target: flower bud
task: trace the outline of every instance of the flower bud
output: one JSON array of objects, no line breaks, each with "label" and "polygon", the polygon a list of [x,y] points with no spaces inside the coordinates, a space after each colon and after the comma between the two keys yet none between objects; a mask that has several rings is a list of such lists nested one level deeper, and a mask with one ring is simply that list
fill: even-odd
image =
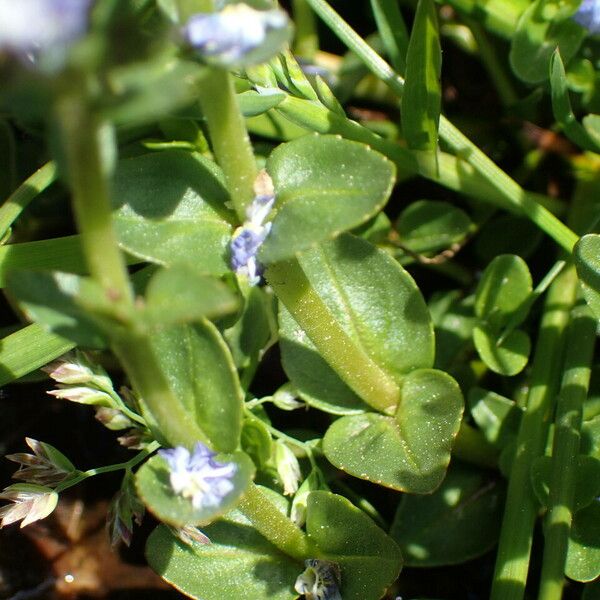
[{"label": "flower bud", "polygon": [[341,574],[338,564],[329,561],[316,559],[309,559],[305,561],[306,570],[297,578],[295,585],[295,589],[299,594],[304,594],[306,600],[342,600],[339,588],[341,584]]},{"label": "flower bud", "polygon": [[15,504],[0,507],[0,527],[4,527],[22,519],[21,528],[46,517],[54,511],[58,501],[58,494],[50,488],[39,485],[23,483],[9,486],[0,494],[0,499],[9,501]]},{"label": "flower bud", "polygon": [[104,392],[92,388],[79,386],[75,387],[60,384],[56,390],[51,390],[46,393],[57,398],[63,399],[82,404],[109,407],[113,407],[114,401],[111,396]]},{"label": "flower bud", "polygon": [[291,495],[295,494],[298,488],[301,477],[301,472],[298,460],[294,454],[284,442],[278,440],[275,445],[275,463],[278,474],[284,489],[284,495]]}]

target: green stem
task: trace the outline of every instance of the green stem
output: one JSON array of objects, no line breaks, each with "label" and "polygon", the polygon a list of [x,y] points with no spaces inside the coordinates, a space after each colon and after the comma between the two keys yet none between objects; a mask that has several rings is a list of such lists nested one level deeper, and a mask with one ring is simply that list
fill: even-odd
[{"label": "green stem", "polygon": [[[473,167],[461,159],[444,152],[438,152],[438,170],[422,170],[412,152],[396,142],[385,139],[356,122],[352,121],[308,100],[288,95],[275,109],[279,113],[294,123],[306,129],[324,134],[338,134],[347,139],[365,143],[386,156],[395,163],[398,169],[398,178],[419,174],[448,188],[462,193],[480,201],[489,203],[518,214],[523,214],[520,209],[507,201],[502,193],[476,172]],[[559,213],[564,211],[564,203],[542,195],[530,192],[524,192],[532,201],[545,207],[549,210]]]},{"label": "green stem", "polygon": [[318,551],[305,533],[284,515],[254,483],[250,483],[249,487],[237,507],[251,522],[255,529],[281,551],[300,562],[308,558],[314,558],[318,556]]},{"label": "green stem", "polygon": [[66,480],[58,485],[54,490],[58,493],[76,485],[88,478],[105,473],[114,472],[120,470],[127,470],[132,469],[160,447],[159,442],[152,442],[143,450],[130,460],[125,462],[87,470],[88,471],[80,472],[74,477]]},{"label": "green stem", "polygon": [[199,98],[202,110],[206,119],[215,158],[223,171],[233,205],[241,221],[246,220],[246,208],[254,196],[253,188],[257,173],[257,167],[245,122],[238,105],[232,79],[228,72],[218,69],[209,69],[199,88]]},{"label": "green stem", "polygon": [[[75,212],[81,237],[82,248],[92,277],[103,286],[108,298],[125,311],[132,313],[134,309],[133,294],[124,260],[120,252],[112,225],[107,176],[103,163],[101,146],[103,133],[103,125],[83,100],[75,96],[67,96],[58,104],[57,115],[63,132],[67,162]],[[191,447],[198,440],[206,441],[206,437],[172,392],[147,335],[136,331],[131,323],[124,333],[108,332],[112,337],[112,349],[120,360],[134,387],[142,399],[145,420],[159,440]]]},{"label": "green stem", "polygon": [[17,188],[0,208],[0,240],[5,236],[12,224],[33,199],[54,182],[56,178],[56,167],[53,162],[49,162],[36,171]]},{"label": "green stem", "polygon": [[518,95],[499,58],[497,50],[489,40],[487,34],[480,25],[469,18],[463,19],[470,29],[477,44],[480,58],[488,73],[493,83],[504,106],[509,106],[517,102]]},{"label": "green stem", "polygon": [[393,411],[400,399],[400,391],[397,385],[348,335],[331,314],[327,307],[311,285],[297,260],[272,264],[266,272],[267,279],[279,299],[286,307],[300,326],[319,350],[324,359],[331,365],[342,378],[365,402],[382,412]]},{"label": "green stem", "polygon": [[305,0],[293,0],[293,13],[295,29],[295,34],[293,46],[293,50],[294,54],[305,59],[312,61],[319,48],[318,34],[314,14]]},{"label": "green stem", "polygon": [[167,442],[171,445],[183,445],[190,448],[198,441],[208,442],[207,437],[197,424],[192,416],[175,397],[161,368],[148,337],[128,331],[125,337],[113,339],[112,348],[141,398],[142,412],[146,422],[158,440]]},{"label": "green stem", "polygon": [[[446,118],[441,115],[439,127],[440,138],[449,146],[460,160],[469,165],[490,185],[494,187],[507,204],[511,205],[526,215],[569,253],[579,237],[528,194]],[[373,74],[384,82],[399,98],[403,95],[404,81],[341,17],[325,0],[307,0],[314,10],[332,30],[351,50],[357,54]],[[421,171],[422,175],[433,179],[437,176],[433,168],[431,173]]]},{"label": "green stem", "polygon": [[564,573],[570,528],[572,522],[574,498],[577,475],[577,461],[580,443],[583,407],[589,385],[597,323],[587,306],[583,304],[575,309],[569,331],[561,391],[558,397],[552,456],[552,470],[549,494],[549,509],[546,520],[544,554],[539,595],[539,600],[559,600],[563,597]]},{"label": "green stem", "polygon": [[547,296],[534,358],[529,392],[516,443],[516,451],[508,483],[507,497],[498,550],[495,575],[491,595],[491,600],[519,600],[523,598],[528,571],[534,525],[538,509],[538,504],[531,486],[530,472],[533,461],[544,452],[548,432],[550,408],[558,386],[558,377],[564,342],[564,332],[568,324],[570,311],[575,301],[578,281],[574,267],[570,265],[558,275],[551,286]]},{"label": "green stem", "polygon": [[403,18],[396,0],[371,0],[371,8],[376,21],[378,30],[385,48],[386,53],[394,69],[400,73],[404,73],[406,65],[406,57],[409,39],[408,32]]},{"label": "green stem", "polygon": [[100,120],[78,95],[66,95],[57,105],[57,116],[62,130],[74,211],[78,227],[82,235],[82,245],[90,273],[103,288],[108,297],[115,302],[132,303],[133,296],[124,259],[121,254],[112,224],[108,184],[106,176],[107,167],[103,156],[106,152],[108,125]]}]

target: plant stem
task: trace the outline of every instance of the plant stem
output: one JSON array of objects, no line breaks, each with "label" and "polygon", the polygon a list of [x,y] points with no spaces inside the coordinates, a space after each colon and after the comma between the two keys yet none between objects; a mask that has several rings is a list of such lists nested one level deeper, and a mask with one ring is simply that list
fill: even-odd
[{"label": "plant stem", "polygon": [[141,462],[160,447],[159,442],[152,442],[143,450],[130,460],[125,462],[87,470],[88,471],[80,472],[77,476],[68,479],[58,485],[54,490],[59,493],[73,486],[90,477],[120,470],[126,470],[131,469]]},{"label": "plant stem", "polygon": [[33,199],[55,181],[56,177],[56,165],[52,162],[48,162],[34,173],[17,188],[0,208],[0,240],[4,237],[12,224]]},{"label": "plant stem", "polygon": [[257,167],[245,122],[238,105],[232,79],[228,72],[218,69],[209,69],[201,82],[199,90],[199,98],[202,110],[207,122],[213,150],[217,162],[223,170],[233,205],[241,222],[246,219],[246,207],[252,200],[254,195],[253,188],[257,173]]},{"label": "plant stem", "polygon": [[[108,298],[126,312],[134,312],[133,294],[125,264],[117,244],[117,239],[112,227],[107,175],[102,156],[103,125],[81,98],[68,96],[62,99],[57,108],[57,115],[63,134],[74,207],[80,233],[83,251],[92,277],[103,287]],[[141,398],[145,420],[157,438],[173,445],[181,444],[191,447],[197,440],[206,440],[206,437],[175,397],[161,368],[147,334],[136,332],[133,322],[121,335],[113,331],[106,332],[111,336],[112,347]]]},{"label": "plant stem", "polygon": [[571,526],[577,474],[577,461],[580,443],[583,407],[589,385],[597,323],[587,305],[583,304],[574,309],[568,337],[561,392],[558,397],[552,456],[552,470],[549,494],[549,509],[546,520],[544,554],[539,595],[539,600],[561,600],[563,591],[565,566],[569,534]]},{"label": "plant stem", "polygon": [[[569,253],[578,239],[577,235],[553,215],[541,206],[451,123],[442,114],[439,126],[439,136],[454,152],[458,158],[469,165],[489,184],[494,187],[507,204],[511,205],[524,213]],[[373,74],[384,82],[398,97],[402,98],[404,81],[341,17],[325,0],[307,0],[314,10],[340,39],[354,52],[358,55]],[[422,170],[421,174],[429,178],[435,178],[434,168],[430,174]]]},{"label": "plant stem", "polygon": [[293,13],[295,28],[295,35],[293,47],[294,54],[307,60],[312,60],[319,48],[318,34],[314,14],[305,0],[293,0]]},{"label": "plant stem", "polygon": [[367,403],[379,411],[386,412],[395,408],[400,400],[400,391],[396,382],[375,363],[347,334],[312,287],[297,260],[292,260],[271,265],[266,272],[266,277],[277,296],[318,349],[323,357],[349,386]]},{"label": "plant stem", "polygon": [[318,556],[318,550],[311,542],[307,535],[281,512],[277,508],[269,499],[254,483],[251,483],[237,508],[249,519],[256,530],[280,550],[289,556],[301,562],[308,558],[314,558]]},{"label": "plant stem", "polygon": [[491,600],[521,600],[524,594],[529,564],[534,524],[539,506],[530,482],[530,472],[533,461],[543,453],[546,442],[552,402],[558,387],[558,376],[564,341],[564,332],[568,323],[570,311],[575,301],[577,289],[577,276],[573,265],[565,268],[556,278],[548,291],[532,368],[530,388],[516,443],[516,451],[509,479],[506,504],[502,526]]},{"label": "plant stem", "polygon": [[57,115],[62,131],[73,204],[77,224],[82,236],[82,245],[90,273],[103,288],[108,297],[115,302],[132,303],[133,295],[125,263],[119,249],[111,218],[111,209],[106,172],[108,168],[103,157],[106,152],[106,137],[108,125],[95,116],[82,98],[75,94],[65,96],[58,102]]}]

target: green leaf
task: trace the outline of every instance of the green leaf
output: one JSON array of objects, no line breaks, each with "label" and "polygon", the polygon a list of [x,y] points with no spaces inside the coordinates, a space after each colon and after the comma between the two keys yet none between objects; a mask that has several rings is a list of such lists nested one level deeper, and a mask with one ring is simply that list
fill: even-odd
[{"label": "green leaf", "polygon": [[320,355],[314,345],[285,308],[280,304],[279,318],[281,359],[283,367],[290,380],[294,385],[300,397],[308,404],[322,411],[338,415],[358,414],[364,412],[369,408],[337,374]]},{"label": "green leaf", "polygon": [[391,412],[398,403],[399,387],[404,375],[416,368],[433,366],[434,344],[432,326],[426,306],[418,288],[408,273],[389,255],[362,240],[345,233],[337,239],[300,254],[299,263],[288,262],[272,266],[267,272],[267,277],[276,294],[328,364],[361,399],[379,410]]},{"label": "green leaf", "polygon": [[213,319],[235,311],[239,308],[239,301],[225,285],[214,278],[203,275],[193,266],[189,264],[177,264],[168,268],[160,269],[152,278],[147,286],[146,295],[145,315],[153,325],[161,326],[188,323],[199,320],[204,317]]},{"label": "green leaf", "polygon": [[444,370],[454,369],[458,358],[470,352],[472,347],[472,332],[476,320],[473,314],[473,305],[474,299],[473,295],[463,298],[461,292],[455,291],[434,293],[429,302],[429,307],[435,328],[436,354],[435,367]]},{"label": "green leaf", "polygon": [[120,162],[116,171],[113,184],[114,221],[121,246],[130,253],[147,261],[169,265],[176,263],[200,265],[206,274],[220,275],[228,271],[228,245],[232,232],[233,214],[225,207],[228,197],[221,172],[215,164],[199,155],[172,150],[126,159]]},{"label": "green leaf", "polygon": [[547,80],[551,58],[556,48],[559,47],[562,55],[567,62],[574,56],[586,34],[586,30],[570,19],[555,21],[547,20],[543,14],[544,5],[547,0],[535,0],[522,14],[518,22],[516,32],[512,40],[510,55],[510,63],[515,73],[525,82],[534,84]]},{"label": "green leaf", "polygon": [[0,339],[0,387],[28,374],[57,358],[73,348],[75,343],[67,339],[49,332],[36,322]]},{"label": "green leaf", "polygon": [[225,330],[224,335],[232,354],[235,363],[238,368],[245,368],[251,365],[253,361],[258,362],[261,352],[270,341],[275,320],[274,310],[272,306],[272,296],[268,296],[263,288],[249,286],[242,289],[245,301],[242,313],[233,326]]},{"label": "green leaf", "polygon": [[397,227],[401,243],[414,252],[419,253],[437,252],[453,245],[463,240],[469,232],[473,225],[467,213],[447,202],[420,200],[409,205],[401,214],[398,220]]},{"label": "green leaf", "polygon": [[442,61],[436,10],[434,0],[419,0],[408,47],[406,59],[406,79],[401,102],[401,117],[403,134],[410,149],[431,152],[436,152],[438,140],[438,129],[441,106],[441,85],[440,78]]},{"label": "green leaf", "polygon": [[87,288],[87,293],[100,298],[104,295],[90,279],[67,273],[50,273],[30,271],[15,271],[8,274],[7,289],[18,301],[21,308],[29,319],[42,325],[50,331],[81,346],[95,348],[104,348],[106,344],[105,337],[96,320],[89,316],[82,305],[81,297]]},{"label": "green leaf", "polygon": [[521,372],[527,364],[531,348],[531,342],[527,333],[517,329],[509,333],[502,342],[498,344],[498,336],[488,327],[484,325],[477,325],[473,331],[473,339],[475,347],[480,357],[492,371],[505,376],[513,376]]},{"label": "green leaf", "polygon": [[394,181],[395,167],[388,159],[363,144],[353,142],[334,136],[307,135],[291,142],[281,145],[272,153],[267,162],[267,169],[273,180],[277,196],[276,211],[271,232],[258,255],[265,264],[290,258],[297,253],[365,222],[382,208],[390,195]]},{"label": "green leaf", "polygon": [[267,112],[282,102],[287,95],[274,89],[267,89],[262,93],[252,90],[246,91],[237,95],[237,100],[242,114],[246,117],[254,117]]},{"label": "green leaf", "polygon": [[569,542],[565,572],[568,577],[576,581],[589,582],[600,576],[600,501],[596,500],[594,502],[574,515]]},{"label": "green leaf", "polygon": [[254,466],[248,456],[241,452],[237,452],[233,454],[220,454],[215,457],[216,461],[224,464],[234,462],[237,467],[231,481],[234,487],[222,500],[218,506],[212,505],[196,508],[192,504],[191,499],[175,493],[170,482],[170,473],[168,465],[163,457],[156,455],[149,459],[135,474],[136,489],[141,499],[154,516],[164,522],[175,526],[196,525],[205,525],[213,521],[233,508],[237,503],[251,481],[254,474]]},{"label": "green leaf", "polygon": [[468,395],[468,402],[471,414],[476,423],[488,442],[498,447],[502,447],[515,438],[517,433],[521,418],[522,412],[515,402],[494,392],[475,387],[471,389]]},{"label": "green leaf", "polygon": [[[550,77],[552,96],[552,105],[555,119],[558,123],[567,137],[583,149],[595,152],[600,151],[600,139],[595,138],[588,130],[577,121],[571,107],[569,96],[565,71],[559,50],[557,48],[552,56],[550,67],[551,71]],[[587,123],[592,125],[593,121],[588,118],[593,115],[588,115]]]},{"label": "green leaf", "polygon": [[187,596],[199,600],[249,599],[296,600],[299,595],[293,591],[294,581],[304,567],[279,551],[251,527],[250,523],[237,514],[234,521],[231,512],[227,519],[213,524],[203,530],[211,539],[212,544],[187,546],[177,538],[164,526],[160,526],[150,535],[146,547],[146,556],[151,567],[164,579]]},{"label": "green leaf", "polygon": [[214,325],[204,320],[194,325],[175,326],[155,332],[152,336],[152,344],[175,395],[184,406],[190,418],[194,420],[207,435],[213,448],[218,451],[230,452],[238,448],[242,423],[243,395],[231,355],[223,339]]},{"label": "green leaf", "polygon": [[523,302],[527,300],[532,290],[532,279],[526,263],[519,256],[506,254],[496,257],[486,268],[479,283],[476,293],[475,306],[475,315],[484,320],[491,326],[500,327],[516,312]]},{"label": "green leaf", "polygon": [[341,569],[341,597],[345,600],[379,600],[397,577],[402,565],[402,557],[400,551],[394,541],[375,525],[369,517],[345,498],[325,491],[315,491],[308,495],[306,529],[309,536],[328,559],[338,564]]},{"label": "green leaf", "polygon": [[272,440],[270,432],[259,418],[251,416],[244,418],[241,434],[241,447],[252,459],[258,469],[264,468],[267,464],[271,457],[272,447]]},{"label": "green leaf", "polygon": [[600,319],[600,235],[596,234],[589,234],[582,237],[575,246],[574,253],[575,264],[580,281],[584,296],[596,318]]},{"label": "green leaf", "polygon": [[343,417],[333,423],[327,431],[323,440],[323,450],[329,461],[339,468],[357,477],[397,490],[421,494],[430,493],[441,483],[450,460],[451,447],[459,427],[463,409],[463,400],[459,387],[447,373],[430,369],[417,369],[404,378],[397,412],[394,417],[371,413]]},{"label": "green leaf", "polygon": [[587,114],[582,120],[583,127],[594,143],[596,148],[594,151],[598,152],[600,148],[600,115],[596,114]]},{"label": "green leaf", "polygon": [[505,486],[484,470],[454,462],[440,487],[431,495],[420,497],[406,495],[402,497],[389,533],[400,546],[407,566],[422,567],[435,567],[461,563],[481,555],[491,549],[498,541],[504,503]]},{"label": "green leaf", "polygon": [[[576,469],[576,479],[573,500],[573,512],[579,511],[592,503],[600,494],[600,460],[584,455],[578,455],[576,464],[571,467]],[[549,507],[550,482],[552,481],[552,458],[548,456],[540,456],[533,462],[531,474],[533,488],[540,503],[545,507]]]}]

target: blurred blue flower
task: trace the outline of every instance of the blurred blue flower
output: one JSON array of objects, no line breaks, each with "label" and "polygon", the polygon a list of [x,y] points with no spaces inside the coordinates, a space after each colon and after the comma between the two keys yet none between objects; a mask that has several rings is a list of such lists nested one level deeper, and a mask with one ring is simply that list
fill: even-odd
[{"label": "blurred blue flower", "polygon": [[88,25],[89,8],[92,0],[0,0],[0,49],[14,53],[34,63],[43,52],[61,52],[85,33]]},{"label": "blurred blue flower", "polygon": [[235,488],[232,479],[238,467],[233,463],[222,464],[214,460],[215,453],[199,441],[191,454],[184,446],[166,450],[161,450],[157,453],[168,463],[170,474],[170,483],[175,493],[190,499],[195,509],[218,507],[226,496]]},{"label": "blurred blue flower", "polygon": [[256,195],[246,212],[247,221],[234,232],[230,245],[231,257],[231,268],[239,275],[247,276],[250,285],[255,285],[259,283],[262,272],[262,267],[257,259],[257,253],[260,247],[267,237],[271,230],[272,223],[263,224],[274,204],[275,198],[272,182],[266,171],[262,171],[259,175],[255,184],[255,191]]},{"label": "blurred blue flower", "polygon": [[583,0],[577,12],[573,15],[573,19],[579,24],[589,30],[590,33],[595,34],[600,34],[600,0]]},{"label": "blurred blue flower", "polygon": [[221,11],[213,13],[201,13],[193,15],[182,29],[184,38],[207,62],[226,67],[241,67],[264,62],[276,53],[288,38],[289,20],[285,12],[277,9],[261,11],[242,3],[226,5]]}]

